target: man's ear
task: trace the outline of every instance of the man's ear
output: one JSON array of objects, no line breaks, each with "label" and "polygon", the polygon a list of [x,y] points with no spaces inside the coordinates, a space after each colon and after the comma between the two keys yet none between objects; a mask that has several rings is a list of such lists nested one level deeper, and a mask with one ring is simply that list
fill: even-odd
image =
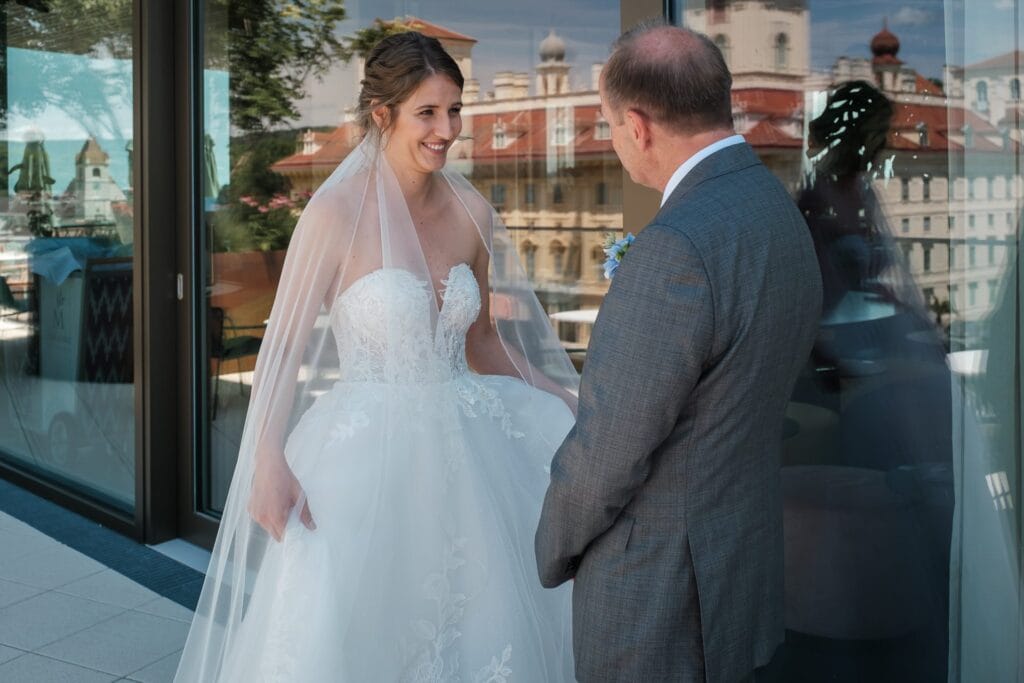
[{"label": "man's ear", "polygon": [[642,111],[635,109],[629,109],[624,113],[627,130],[639,150],[646,150],[649,146],[651,142],[651,121]]}]

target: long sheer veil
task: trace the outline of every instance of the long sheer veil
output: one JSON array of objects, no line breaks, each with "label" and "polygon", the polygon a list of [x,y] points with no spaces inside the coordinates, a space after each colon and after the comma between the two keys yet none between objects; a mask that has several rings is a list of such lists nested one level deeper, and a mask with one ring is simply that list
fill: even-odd
[{"label": "long sheer veil", "polygon": [[[410,308],[408,302],[385,298],[370,302],[379,312],[380,327],[374,347],[386,361],[380,370],[389,391],[403,392],[410,383],[410,332],[426,328],[436,332],[443,309],[443,292],[435,284],[402,193],[379,145],[368,137],[345,159],[311,198],[294,232],[258,359],[236,466],[204,586],[178,670],[177,681],[217,681],[233,638],[243,624],[252,589],[273,539],[250,519],[247,509],[256,459],[263,451],[284,451],[301,484],[310,473],[295,468],[286,444],[300,419],[320,419],[314,403],[346,374],[352,361],[346,348],[338,348],[332,328],[344,323],[332,313],[340,297],[361,295],[348,288],[381,269],[401,269],[421,283],[430,305]],[[554,384],[575,394],[578,376],[543,311],[519,262],[513,241],[493,209],[462,175],[444,169],[444,185],[472,221],[489,253],[490,314],[505,353],[522,381],[539,389]],[[382,458],[396,430],[409,429],[414,416],[394,409],[375,435]],[[318,501],[311,496],[307,502],[315,519]]]}]

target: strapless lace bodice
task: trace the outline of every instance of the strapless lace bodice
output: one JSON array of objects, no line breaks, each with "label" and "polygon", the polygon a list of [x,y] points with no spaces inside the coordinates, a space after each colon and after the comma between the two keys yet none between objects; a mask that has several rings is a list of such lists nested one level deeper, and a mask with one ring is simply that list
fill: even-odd
[{"label": "strapless lace bodice", "polygon": [[468,372],[465,351],[466,333],[479,314],[481,303],[479,288],[472,270],[466,263],[453,266],[443,283],[442,304],[435,326],[431,314],[433,294],[431,285],[403,269],[385,268],[374,271],[357,280],[338,296],[331,310],[330,321],[338,348],[342,381],[414,384],[447,381]]}]

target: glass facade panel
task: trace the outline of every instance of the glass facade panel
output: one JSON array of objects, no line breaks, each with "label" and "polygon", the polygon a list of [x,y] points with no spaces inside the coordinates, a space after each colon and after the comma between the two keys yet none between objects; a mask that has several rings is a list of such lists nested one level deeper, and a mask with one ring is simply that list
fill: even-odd
[{"label": "glass facade panel", "polygon": [[[306,200],[360,139],[353,117],[366,41],[385,31],[411,27],[440,39],[459,64],[465,77],[462,139],[450,149],[449,166],[466,175],[499,212],[516,243],[516,249],[544,307],[553,315],[568,351],[582,356],[594,312],[609,285],[603,276],[601,247],[608,232],[622,229],[622,170],[613,152],[606,122],[600,118],[596,78],[609,46],[619,33],[620,7],[616,0],[589,1],[583,13],[574,4],[538,2],[483,6],[467,1],[308,3],[282,15],[271,10],[274,3],[261,0],[207,0],[202,7],[202,149],[204,221],[196,289],[207,294],[196,315],[207,331],[202,335],[205,381],[199,382],[203,439],[195,470],[198,509],[216,515],[222,505],[233,470],[250,387],[252,370],[292,229]],[[306,50],[282,49],[295,40],[305,41]],[[377,22],[376,17],[399,17],[396,21]]]},{"label": "glass facade panel", "polygon": [[[1020,271],[1017,257],[1021,144],[1017,2],[984,3],[932,2],[896,8],[880,0],[852,3],[835,0],[676,0],[674,18],[732,48],[725,55],[733,73],[735,127],[788,187],[804,214],[819,258],[825,295],[818,340],[789,405],[782,446],[784,504],[787,639],[771,666],[783,681],[854,680],[1018,680],[1020,673],[1019,499],[1020,495]],[[776,35],[788,35],[788,61],[780,61]]]},{"label": "glass facade panel", "polygon": [[133,3],[129,0],[50,0],[0,4],[0,307],[0,458],[19,468],[74,489],[117,509],[133,510],[136,480],[133,356],[133,283],[135,222],[133,214]]}]

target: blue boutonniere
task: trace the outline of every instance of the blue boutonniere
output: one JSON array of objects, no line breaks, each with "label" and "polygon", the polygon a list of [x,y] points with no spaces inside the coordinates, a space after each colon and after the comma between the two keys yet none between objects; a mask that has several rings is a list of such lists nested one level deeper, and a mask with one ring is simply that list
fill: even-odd
[{"label": "blue boutonniere", "polygon": [[604,271],[606,279],[612,279],[623,258],[636,238],[632,233],[628,233],[624,238],[616,240],[615,233],[608,233],[605,240],[604,251],[607,258],[604,264]]}]

